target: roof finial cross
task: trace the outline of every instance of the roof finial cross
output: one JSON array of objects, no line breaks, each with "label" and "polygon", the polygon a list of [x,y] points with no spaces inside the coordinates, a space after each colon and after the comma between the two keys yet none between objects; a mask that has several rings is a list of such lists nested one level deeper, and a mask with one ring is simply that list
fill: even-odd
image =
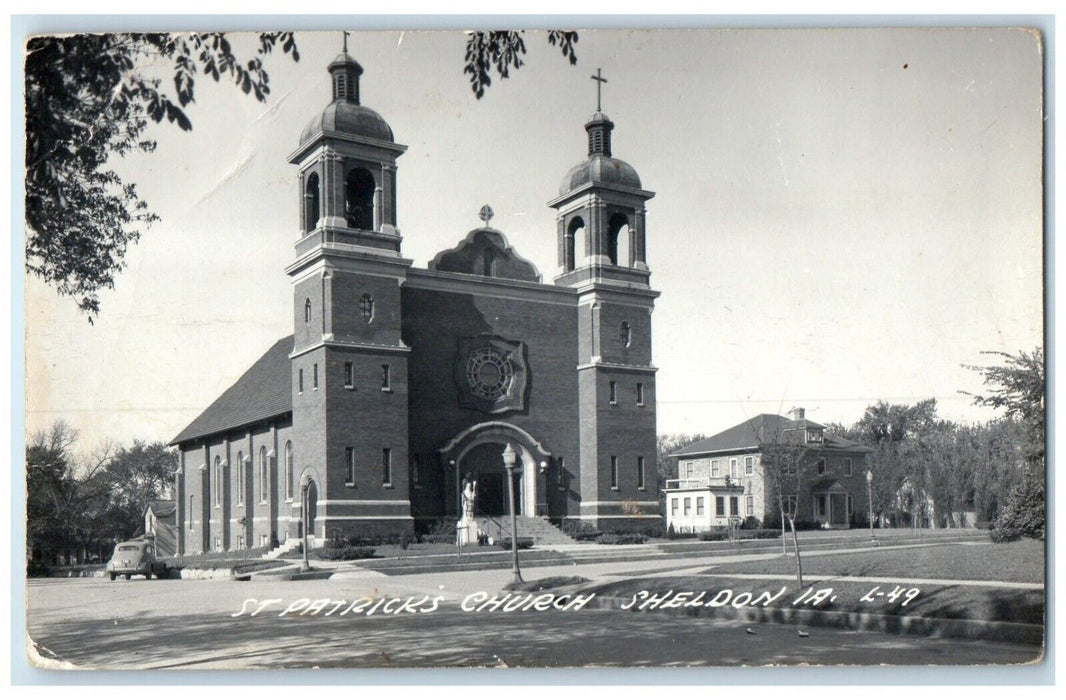
[{"label": "roof finial cross", "polygon": [[347,31],[343,31],[343,52],[346,54],[348,51],[348,38],[351,32]]},{"label": "roof finial cross", "polygon": [[597,82],[597,112],[601,111],[601,89],[603,84],[608,82],[607,78],[602,78],[601,69],[597,68],[597,74],[589,77],[593,80]]},{"label": "roof finial cross", "polygon": [[479,212],[479,216],[484,222],[486,227],[488,227],[490,220],[494,217],[494,212],[490,206],[486,204],[481,208]]}]

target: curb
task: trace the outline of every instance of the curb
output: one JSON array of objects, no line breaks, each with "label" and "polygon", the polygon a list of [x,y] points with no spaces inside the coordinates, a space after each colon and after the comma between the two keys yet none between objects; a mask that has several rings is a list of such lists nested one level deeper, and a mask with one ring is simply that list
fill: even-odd
[{"label": "curb", "polygon": [[[740,609],[725,606],[717,608],[662,608],[633,611],[648,614],[669,614],[681,616],[719,618],[758,623],[790,624],[860,631],[873,631],[892,634],[1008,642],[1040,646],[1044,644],[1044,626],[1035,624],[967,619],[930,618],[841,611],[804,610],[789,608],[748,608]],[[629,601],[615,597],[596,596],[591,608],[621,610],[621,604]]]}]

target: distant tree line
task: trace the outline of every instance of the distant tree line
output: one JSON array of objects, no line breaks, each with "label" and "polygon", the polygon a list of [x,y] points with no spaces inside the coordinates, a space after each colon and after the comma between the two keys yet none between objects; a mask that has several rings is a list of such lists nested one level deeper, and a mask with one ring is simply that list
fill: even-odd
[{"label": "distant tree line", "polygon": [[151,501],[160,499],[172,484],[177,464],[177,455],[164,444],[137,441],[125,448],[106,443],[85,456],[76,452],[78,433],[68,423],[58,421],[47,429],[29,435],[26,450],[27,509],[27,561],[31,568],[62,564],[84,563],[97,557],[106,558],[113,542],[143,534],[145,509]]}]

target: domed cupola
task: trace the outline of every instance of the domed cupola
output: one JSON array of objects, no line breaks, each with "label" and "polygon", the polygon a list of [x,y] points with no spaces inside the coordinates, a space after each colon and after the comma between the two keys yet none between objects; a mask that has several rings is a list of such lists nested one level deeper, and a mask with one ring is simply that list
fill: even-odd
[{"label": "domed cupola", "polygon": [[360,90],[359,79],[363,72],[363,67],[345,51],[335,58],[328,68],[332,79],[332,102],[317,116],[309,122],[302,132],[300,138],[300,146],[305,145],[321,134],[332,133],[390,142],[394,141],[392,129],[380,114],[373,110],[360,104]]},{"label": "domed cupola", "polygon": [[331,79],[331,101],[301,132],[298,149],[289,156],[289,162],[300,166],[299,181],[301,239],[317,231],[332,245],[345,245],[395,256],[399,254],[400,238],[396,225],[396,160],[408,147],[396,143],[392,129],[380,114],[360,103],[360,78],[365,70],[348,53],[345,33],[344,50],[327,66]]},{"label": "domed cupola", "polygon": [[558,284],[583,284],[593,279],[606,280],[627,284],[647,285],[649,276],[645,253],[645,202],[654,196],[653,192],[643,190],[640,178],[633,166],[612,156],[612,132],[615,125],[601,109],[601,87],[607,81],[598,70],[591,78],[597,82],[597,110],[585,124],[588,140],[588,158],[568,171],[560,183],[559,196],[548,204],[558,210],[559,264]]}]

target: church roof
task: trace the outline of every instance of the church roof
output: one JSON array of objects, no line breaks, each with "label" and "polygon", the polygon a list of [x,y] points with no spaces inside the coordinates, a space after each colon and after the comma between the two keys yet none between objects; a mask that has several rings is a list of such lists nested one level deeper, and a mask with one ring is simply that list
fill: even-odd
[{"label": "church roof", "polygon": [[293,336],[289,335],[279,340],[244,373],[235,383],[222,394],[169,443],[174,445],[210,435],[246,426],[290,412],[292,408],[291,366],[289,356],[293,349]]},{"label": "church roof", "polygon": [[[761,414],[710,437],[687,446],[669,455],[675,457],[681,457],[712,453],[751,450],[757,450],[763,440],[770,440],[785,431],[803,431],[807,428],[825,428],[820,424],[806,419],[796,420],[773,414]],[[872,450],[860,444],[842,437],[826,434],[817,449],[867,452]]]},{"label": "church roof", "polygon": [[[482,227],[469,232],[465,239],[452,249],[439,252],[428,265],[428,269],[534,282],[540,282],[542,277],[534,265],[520,256],[509,243],[502,232],[490,227]],[[486,271],[487,259],[491,261]]]}]

